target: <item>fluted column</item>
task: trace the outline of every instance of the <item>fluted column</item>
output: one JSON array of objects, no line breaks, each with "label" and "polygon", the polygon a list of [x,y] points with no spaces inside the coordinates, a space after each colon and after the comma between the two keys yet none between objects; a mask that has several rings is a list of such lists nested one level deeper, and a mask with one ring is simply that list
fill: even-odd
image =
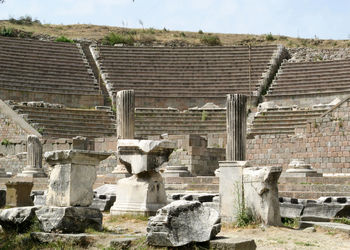
[{"label": "fluted column", "polygon": [[18,174],[18,176],[25,177],[45,177],[46,175],[43,170],[42,165],[42,146],[40,140],[37,136],[33,135],[29,135],[27,138],[27,166],[23,169],[22,173]]},{"label": "fluted column", "polygon": [[123,90],[118,92],[117,93],[116,103],[117,113],[117,135],[118,139],[134,139],[134,124],[135,116],[134,112],[135,108],[135,99],[134,90]]},{"label": "fluted column", "polygon": [[[134,135],[135,107],[135,97],[134,90],[124,90],[117,92],[116,102],[117,116],[117,140],[124,139],[134,139]],[[117,165],[114,169],[112,173],[119,177],[126,177],[130,175],[123,164],[122,165],[118,159],[117,161]]]},{"label": "fluted column", "polygon": [[226,161],[246,161],[246,123],[247,111],[246,113],[247,96],[239,94],[227,94],[226,111],[227,137],[226,156]]}]

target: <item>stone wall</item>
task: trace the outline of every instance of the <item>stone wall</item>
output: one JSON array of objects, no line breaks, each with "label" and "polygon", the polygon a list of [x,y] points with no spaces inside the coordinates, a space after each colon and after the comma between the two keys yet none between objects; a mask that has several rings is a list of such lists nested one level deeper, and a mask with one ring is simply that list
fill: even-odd
[{"label": "stone wall", "polygon": [[203,176],[214,175],[214,171],[219,167],[218,162],[224,160],[226,152],[224,148],[208,148],[206,139],[198,135],[176,135],[172,136],[169,136],[169,140],[177,141],[177,149],[170,155],[168,165],[171,166],[186,166],[193,176]]},{"label": "stone wall", "polygon": [[5,114],[0,113],[0,137],[1,143],[2,145],[7,144],[8,139],[9,140],[19,140],[27,137],[27,132],[25,131],[16,123]]},{"label": "stone wall", "polygon": [[350,107],[350,100],[346,100],[325,116],[309,122],[305,128],[296,128],[295,135],[291,136],[285,135],[271,135],[255,136],[254,139],[248,140],[247,145],[248,160],[257,165],[282,166],[285,170],[290,161],[295,158],[303,160],[311,165],[320,172],[325,173],[350,173],[350,119],[349,115]]}]

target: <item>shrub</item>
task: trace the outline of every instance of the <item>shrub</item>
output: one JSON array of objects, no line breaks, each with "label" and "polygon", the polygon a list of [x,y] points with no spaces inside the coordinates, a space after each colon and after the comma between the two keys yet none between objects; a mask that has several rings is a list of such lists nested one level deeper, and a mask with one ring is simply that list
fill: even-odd
[{"label": "shrub", "polygon": [[4,139],[1,141],[1,145],[3,145],[7,146],[11,144],[11,143],[8,139]]},{"label": "shrub", "polygon": [[275,40],[274,36],[270,33],[266,35],[265,38],[267,41],[274,41]]},{"label": "shrub", "polygon": [[28,15],[24,16],[21,16],[21,17],[17,19],[13,18],[14,17],[9,18],[9,22],[15,24],[22,25],[26,25],[41,24],[41,22],[37,19],[32,19],[32,17]]},{"label": "shrub", "polygon": [[15,37],[17,36],[15,30],[12,28],[1,27],[0,30],[0,35],[2,36],[11,37]]},{"label": "shrub", "polygon": [[186,34],[183,32],[181,32],[180,35],[182,37],[186,37]]},{"label": "shrub", "polygon": [[123,44],[132,45],[134,44],[134,39],[131,35],[127,35],[117,34],[113,32],[111,32],[103,38],[102,43],[102,44],[107,45]]},{"label": "shrub", "polygon": [[198,33],[200,34],[204,34],[202,30],[199,30]]},{"label": "shrub", "polygon": [[61,36],[55,39],[56,42],[61,42],[74,43],[74,41],[70,39],[65,37],[66,36]]},{"label": "shrub", "polygon": [[208,117],[208,113],[204,110],[202,112],[201,119],[202,121],[206,121]]},{"label": "shrub", "polygon": [[219,37],[215,35],[206,35],[202,36],[200,40],[201,42],[202,43],[206,45],[212,46],[216,46],[221,45],[221,42]]},{"label": "shrub", "polygon": [[155,41],[156,41],[155,37],[153,35],[145,34],[141,34],[138,40],[138,42],[140,42],[142,44],[149,45],[153,43]]}]

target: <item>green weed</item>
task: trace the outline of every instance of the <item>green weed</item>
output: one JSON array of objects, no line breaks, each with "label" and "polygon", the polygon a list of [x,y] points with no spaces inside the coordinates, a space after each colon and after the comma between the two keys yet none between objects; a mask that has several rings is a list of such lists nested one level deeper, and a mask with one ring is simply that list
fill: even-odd
[{"label": "green weed", "polygon": [[200,40],[202,44],[204,44],[210,46],[216,46],[221,45],[221,42],[219,37],[215,35],[203,35]]}]

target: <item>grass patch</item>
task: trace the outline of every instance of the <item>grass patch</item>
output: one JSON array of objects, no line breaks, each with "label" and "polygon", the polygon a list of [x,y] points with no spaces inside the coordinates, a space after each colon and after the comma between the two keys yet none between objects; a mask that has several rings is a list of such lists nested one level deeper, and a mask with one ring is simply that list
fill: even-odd
[{"label": "grass patch", "polygon": [[57,38],[56,37],[55,42],[63,42],[70,43],[74,43],[74,41],[70,39],[68,39],[68,38],[64,36],[61,36]]},{"label": "grass patch", "polygon": [[345,217],[341,218],[337,218],[332,220],[332,222],[339,223],[343,224],[350,225],[350,219],[348,218],[343,218]]},{"label": "grass patch", "polygon": [[203,35],[200,40],[201,43],[209,46],[217,46],[221,45],[221,42],[219,37],[215,35]]},{"label": "grass patch", "polygon": [[299,220],[291,218],[283,218],[281,219],[284,226],[294,228],[298,228],[299,226]]},{"label": "grass patch", "polygon": [[201,116],[201,121],[206,121],[208,117],[208,113],[204,110],[203,109]]},{"label": "grass patch", "polygon": [[120,44],[133,45],[135,41],[132,35],[128,34],[124,35],[125,34],[117,34],[113,32],[111,32],[103,38],[102,43],[104,45],[112,45],[112,46],[116,44]]},{"label": "grass patch", "polygon": [[273,41],[277,39],[270,33],[266,35],[265,38],[267,41]]},{"label": "grass patch", "polygon": [[295,245],[306,246],[319,246],[315,244],[310,242],[305,242],[298,241],[294,242]]},{"label": "grass patch", "polygon": [[143,215],[131,214],[122,214],[124,215],[109,216],[108,218],[108,222],[113,223],[121,222],[125,222],[130,220],[137,221],[141,221],[143,222],[148,221],[148,217]]}]

